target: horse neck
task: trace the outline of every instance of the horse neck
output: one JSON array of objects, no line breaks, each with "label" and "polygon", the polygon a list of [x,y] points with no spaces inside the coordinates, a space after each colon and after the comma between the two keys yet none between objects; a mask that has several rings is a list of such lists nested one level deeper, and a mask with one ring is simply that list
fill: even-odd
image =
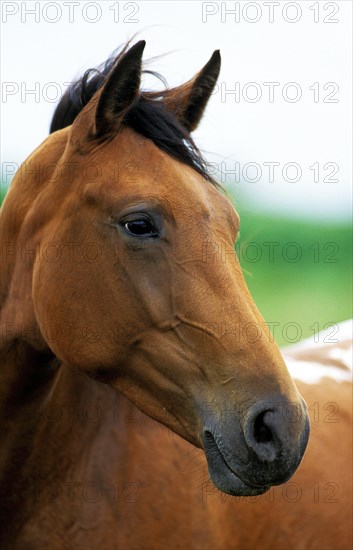
[{"label": "horse neck", "polygon": [[[1,386],[6,385],[8,392],[3,398],[6,408],[0,412],[5,420],[2,427],[2,441],[0,449],[0,494],[7,495],[9,479],[11,482],[12,499],[5,499],[5,511],[0,502],[0,532],[2,521],[5,527],[13,525],[19,528],[32,516],[36,515],[45,501],[45,492],[60,487],[66,493],[69,487],[82,484],[87,479],[100,482],[105,476],[113,485],[115,477],[119,480],[119,473],[114,472],[118,456],[124,456],[124,447],[129,438],[130,425],[118,423],[122,397],[109,387],[94,381],[55,360],[44,359],[43,355],[39,356],[20,345],[17,351],[18,360],[26,365],[27,373],[36,373],[38,383],[13,376],[9,387],[9,380],[2,380]],[[14,371],[15,358],[9,354],[12,372]],[[39,366],[42,373],[38,377]]]},{"label": "horse neck", "polygon": [[[9,298],[11,288],[16,270],[23,274],[33,266],[34,257],[33,240],[38,229],[46,220],[46,212],[39,209],[38,205],[43,192],[50,184],[58,162],[63,155],[68,141],[68,130],[67,128],[48,137],[25,161],[14,176],[0,212],[1,275],[0,286],[0,313],[3,318],[3,312]],[[16,288],[18,294],[21,288]],[[24,282],[22,277],[22,287]]]},{"label": "horse neck", "polygon": [[41,211],[38,205],[43,192],[50,184],[50,178],[65,149],[67,141],[67,129],[52,135],[24,162],[13,179],[0,213],[1,276],[0,285],[0,406],[8,412],[20,405],[28,405],[39,396],[53,374],[53,367],[47,368],[55,363],[55,358],[41,336],[34,311],[31,294],[33,269],[38,238],[38,229],[45,224],[48,213]]},{"label": "horse neck", "polygon": [[[12,465],[14,457],[22,450],[25,441],[25,455],[21,464],[29,471],[50,467],[52,471],[59,456],[63,454],[64,463],[72,459],[82,451],[83,441],[87,451],[107,424],[113,424],[118,410],[119,395],[109,387],[90,379],[54,358],[34,351],[23,344],[19,344],[7,353],[2,362],[0,390],[0,407],[3,424],[3,428],[0,472],[4,473]],[[41,452],[47,461],[42,464]],[[51,447],[49,453],[46,452],[48,443]]]}]

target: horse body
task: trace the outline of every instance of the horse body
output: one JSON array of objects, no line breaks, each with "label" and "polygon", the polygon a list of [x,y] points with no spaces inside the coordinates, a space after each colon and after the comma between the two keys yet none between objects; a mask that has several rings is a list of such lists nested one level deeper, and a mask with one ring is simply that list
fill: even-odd
[{"label": "horse body", "polygon": [[[309,433],[306,405],[247,289],[233,249],[240,220],[227,200],[211,182],[188,132],[196,128],[218,76],[220,60],[217,51],[196,77],[181,87],[158,94],[139,94],[143,42],[122,53],[85,106],[70,116],[70,100],[64,115],[71,125],[54,132],[19,169],[7,196],[0,216],[3,266],[0,293],[2,337],[0,351],[1,364],[0,405],[4,422],[0,460],[1,514],[3,545],[10,548],[165,548],[291,548],[314,547],[318,539],[329,546],[334,535],[345,545],[348,539],[341,521],[335,530],[319,530],[303,516],[302,507],[270,497],[270,487],[279,486],[292,476],[302,459]],[[330,448],[316,480],[315,450],[308,455],[297,475],[303,475],[303,484],[319,482],[333,473]],[[324,501],[314,505],[324,524],[335,515]],[[337,459],[337,484],[346,479],[346,456]],[[327,447],[333,436],[320,423],[320,449]],[[237,329],[246,326],[257,330],[256,346],[250,337]],[[346,420],[336,426],[341,442],[348,436]],[[97,171],[93,179],[87,169],[89,165]],[[251,503],[241,500],[246,496],[257,499]],[[348,508],[343,492],[344,518]]]},{"label": "horse body", "polygon": [[[288,484],[274,488],[262,496],[241,498],[225,495],[216,489],[209,479],[204,453],[144,414],[123,396],[104,384],[94,382],[62,364],[49,387],[42,405],[30,413],[35,421],[35,429],[32,434],[34,452],[29,456],[18,439],[11,451],[22,463],[16,466],[16,476],[4,470],[5,500],[12,500],[11,512],[1,532],[8,533],[10,548],[84,549],[88,547],[109,550],[116,548],[155,548],[264,549],[350,549],[351,543],[352,494],[350,433],[351,419],[351,384],[327,378],[316,384],[296,383],[309,404],[338,403],[340,408],[336,423],[324,422],[331,410],[321,411],[323,418],[315,418],[315,409],[311,413],[312,431],[311,439],[301,467]],[[22,411],[20,422],[28,428],[28,411]],[[13,480],[9,488],[8,479]]]}]

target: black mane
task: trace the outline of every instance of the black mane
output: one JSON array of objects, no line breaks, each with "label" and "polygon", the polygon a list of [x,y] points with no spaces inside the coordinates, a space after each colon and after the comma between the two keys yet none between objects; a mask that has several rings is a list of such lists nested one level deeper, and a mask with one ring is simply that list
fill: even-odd
[{"label": "black mane", "polygon": [[[188,131],[180,124],[175,115],[166,109],[163,102],[163,97],[167,89],[158,94],[146,94],[142,91],[137,101],[129,111],[125,119],[125,124],[152,141],[162,150],[183,163],[193,168],[207,180],[216,185],[218,185],[208,173],[206,163]],[[126,51],[129,44],[117,53],[114,53],[106,62],[97,68],[87,70],[79,80],[72,83],[62,97],[55,110],[50,127],[50,134],[72,124],[76,117],[93,96],[101,87],[112,68]],[[164,79],[157,73],[145,69],[143,73],[152,74],[164,83]]]}]

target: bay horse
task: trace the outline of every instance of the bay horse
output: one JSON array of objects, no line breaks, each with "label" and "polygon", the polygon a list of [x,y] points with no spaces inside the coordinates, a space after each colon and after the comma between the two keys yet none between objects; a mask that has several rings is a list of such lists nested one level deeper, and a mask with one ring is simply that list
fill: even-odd
[{"label": "bay horse", "polygon": [[[190,135],[201,119],[220,72],[220,53],[216,51],[201,71],[184,85],[159,92],[140,91],[143,41],[125,47],[99,71],[88,72],[64,94],[53,117],[50,135],[25,161],[14,178],[1,210],[2,275],[1,280],[1,369],[0,400],[3,423],[0,462],[2,549],[145,549],[346,548],[349,511],[346,456],[347,440],[346,415],[333,431],[328,423],[313,431],[314,449],[299,469],[296,477],[303,493],[318,482],[319,502],[294,504],[291,492],[284,501],[275,496],[298,468],[309,440],[309,419],[306,404],[246,286],[234,249],[240,221],[233,207],[209,175],[201,155]],[[348,399],[348,390],[331,383],[323,387],[300,385],[300,391],[319,402]],[[341,498],[339,508],[322,503],[322,482],[339,484]]]}]

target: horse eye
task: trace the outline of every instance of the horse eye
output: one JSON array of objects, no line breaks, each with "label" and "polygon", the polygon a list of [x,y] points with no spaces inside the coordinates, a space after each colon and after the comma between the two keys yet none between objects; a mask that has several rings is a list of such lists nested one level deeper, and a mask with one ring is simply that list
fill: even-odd
[{"label": "horse eye", "polygon": [[137,237],[147,237],[158,238],[158,232],[151,221],[145,218],[139,218],[141,219],[136,219],[128,221],[123,224],[125,229],[128,234]]}]

